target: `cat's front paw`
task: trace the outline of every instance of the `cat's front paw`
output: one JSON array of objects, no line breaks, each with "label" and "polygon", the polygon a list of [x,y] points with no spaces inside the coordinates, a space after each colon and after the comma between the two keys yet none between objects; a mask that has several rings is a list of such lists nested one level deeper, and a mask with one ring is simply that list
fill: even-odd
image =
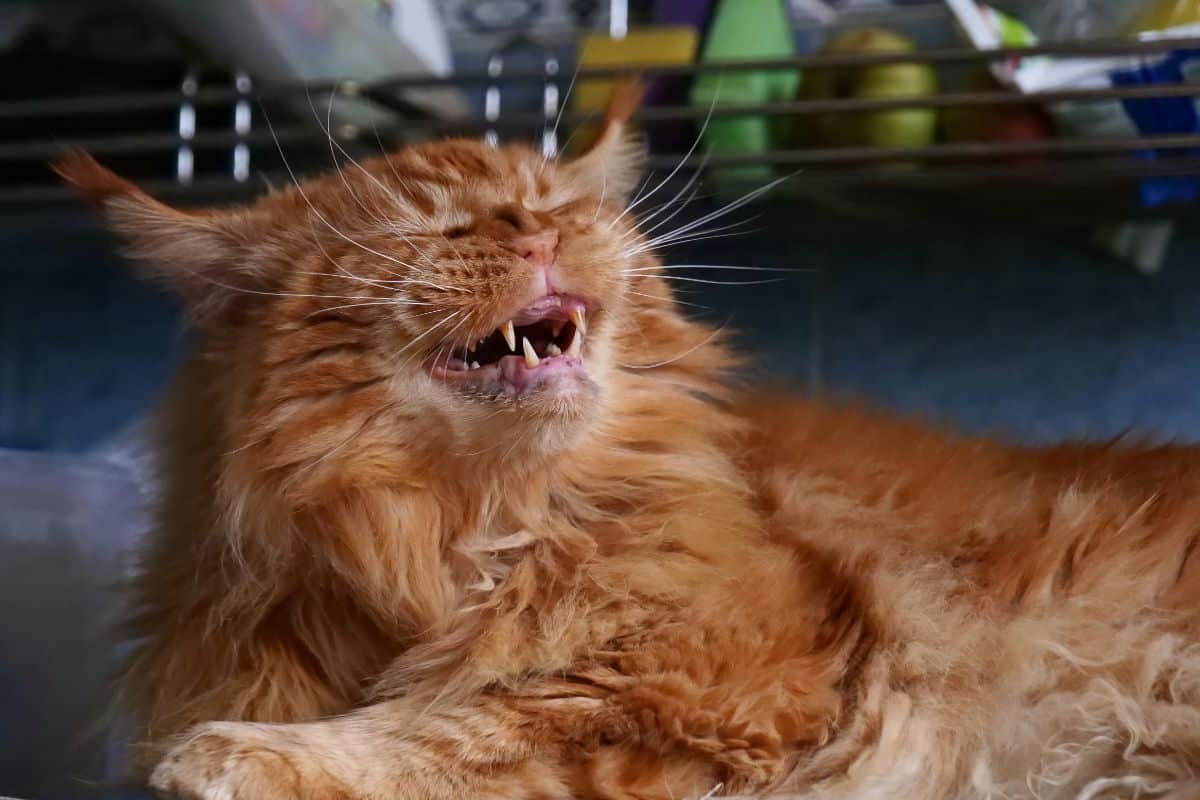
[{"label": "cat's front paw", "polygon": [[276,734],[274,726],[219,722],[200,725],[189,733],[186,739],[171,749],[150,775],[150,787],[162,796],[184,800],[278,800],[344,798],[353,796],[327,773],[315,767],[318,760]]}]

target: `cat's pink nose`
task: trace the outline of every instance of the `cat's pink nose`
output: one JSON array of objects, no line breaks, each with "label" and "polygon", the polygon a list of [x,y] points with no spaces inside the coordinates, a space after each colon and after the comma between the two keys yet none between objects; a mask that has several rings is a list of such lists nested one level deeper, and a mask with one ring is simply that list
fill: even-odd
[{"label": "cat's pink nose", "polygon": [[557,231],[549,230],[544,230],[537,233],[518,236],[512,242],[511,246],[515,252],[534,266],[543,267],[549,267],[555,263],[559,236]]}]

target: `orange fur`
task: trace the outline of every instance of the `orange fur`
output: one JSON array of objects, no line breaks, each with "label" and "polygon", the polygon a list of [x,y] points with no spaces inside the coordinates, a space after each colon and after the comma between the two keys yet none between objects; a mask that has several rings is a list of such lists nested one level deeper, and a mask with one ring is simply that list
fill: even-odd
[{"label": "orange fur", "polygon": [[[178,377],[160,416],[162,500],[134,591],[129,633],[138,643],[121,687],[147,748],[142,767],[160,791],[201,798],[680,798],[708,793],[789,791],[816,797],[1189,796],[1200,758],[1200,451],[1188,447],[1068,446],[1035,452],[952,435],[868,413],[733,389],[725,374],[737,362],[711,329],[682,317],[651,257],[626,255],[638,235],[624,209],[637,161],[622,128],[633,106],[622,88],[598,145],[575,163],[546,162],[522,146],[494,150],[468,140],[422,145],[268,196],[249,208],[184,215],[156,203],[88,159],[74,155],[59,171],[104,207],[132,253],[189,300],[200,335],[199,351]],[[567,389],[514,398],[461,395],[431,379],[422,363],[451,343],[476,341],[529,301],[531,267],[512,242],[546,229],[558,233],[557,278],[594,303],[587,334],[587,377]]]}]

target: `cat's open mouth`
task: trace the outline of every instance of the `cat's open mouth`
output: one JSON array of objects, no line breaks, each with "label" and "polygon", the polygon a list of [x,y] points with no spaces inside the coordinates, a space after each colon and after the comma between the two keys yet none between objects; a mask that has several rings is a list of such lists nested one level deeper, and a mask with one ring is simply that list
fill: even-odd
[{"label": "cat's open mouth", "polygon": [[589,313],[586,304],[580,299],[565,295],[548,295],[523,309],[489,335],[468,346],[442,353],[430,362],[429,371],[434,378],[475,391],[494,392],[526,392],[544,385],[547,381],[583,370],[584,343]]}]

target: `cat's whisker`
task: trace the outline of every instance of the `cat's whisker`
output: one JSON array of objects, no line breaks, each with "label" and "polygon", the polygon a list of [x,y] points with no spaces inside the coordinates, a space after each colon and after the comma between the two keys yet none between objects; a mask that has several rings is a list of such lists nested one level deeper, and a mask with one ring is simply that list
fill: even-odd
[{"label": "cat's whisker", "polygon": [[335,311],[368,306],[395,306],[400,304],[386,300],[378,300],[374,301],[367,301],[320,308],[306,315],[307,318]]},{"label": "cat's whisker", "polygon": [[[272,123],[264,107],[260,104],[260,108],[269,131],[279,153],[282,161],[296,189],[312,213],[337,236],[352,245],[366,252],[376,256],[388,262],[412,269],[412,265],[393,257],[375,250],[350,237],[335,226],[317,209],[303,189],[284,152]],[[402,274],[396,276],[403,278]]]},{"label": "cat's whisker", "polygon": [[629,288],[627,292],[631,294],[644,297],[655,300],[667,302],[682,306],[695,308],[707,311],[712,311],[712,307],[680,300],[677,298],[663,298],[659,296],[637,291]]},{"label": "cat's whisker", "polygon": [[408,352],[427,336],[433,333],[439,328],[464,313],[461,310],[457,312],[451,312],[441,319],[436,322],[424,331],[416,336],[407,344],[394,354],[396,361],[399,366],[406,366],[411,359],[400,360],[399,357]]},{"label": "cat's whisker", "polygon": [[624,256],[631,259],[643,253],[660,249],[668,245],[677,244],[704,238],[728,238],[744,235],[754,229],[746,229],[745,226],[753,222],[756,217],[720,226],[692,231],[685,234],[677,234],[665,235],[646,241],[635,244],[623,251]]},{"label": "cat's whisker", "polygon": [[651,239],[638,243],[625,252],[633,255],[646,250],[654,249],[695,236],[707,236],[724,232],[735,231],[748,225],[758,219],[759,215],[718,226],[687,231],[676,231],[660,235]]},{"label": "cat's whisker", "polygon": [[[653,226],[645,227],[646,223],[656,215],[652,215],[645,220],[639,222],[635,228],[630,231],[626,239],[637,237],[646,237],[669,222],[685,210],[696,198],[699,192],[699,187],[697,186],[681,199],[676,208],[669,214]],[[664,208],[669,208],[671,204],[664,204]]]},{"label": "cat's whisker", "polygon": [[[337,156],[337,150],[341,150],[348,159],[348,153],[340,145],[336,143],[332,134],[332,108],[336,94],[335,90],[330,90],[325,120],[323,125],[313,102],[310,90],[306,85],[305,92],[309,107],[318,126],[326,136],[332,164],[347,192],[365,213],[371,214],[372,210],[368,208],[359,195],[353,188],[345,175],[342,165]],[[379,221],[384,222],[385,218],[376,207],[373,214]]]},{"label": "cat's whisker", "polygon": [[[652,251],[660,250],[669,246],[675,246],[702,241],[722,239],[731,239],[765,231],[767,229],[759,227],[760,228],[750,228],[718,234],[697,234],[679,239],[674,241],[655,246]],[[647,251],[639,251],[641,253]]]},{"label": "cat's whisker", "polygon": [[[332,154],[335,147],[344,157],[383,192],[384,196],[391,200],[398,210],[403,210],[392,189],[381,181],[350,154],[348,150],[331,136],[331,115],[333,100],[335,93],[331,91],[328,114],[324,130],[328,138]],[[398,235],[429,265],[436,268],[437,264],[424,250],[417,246],[402,230],[395,226],[381,210],[377,208],[376,213],[379,222]],[[382,155],[395,175],[395,169],[385,153]],[[339,167],[338,171],[349,191],[349,185]],[[405,264],[411,269],[416,269],[415,265]],[[378,131],[376,135],[378,141]]]},{"label": "cat's whisker", "polygon": [[719,285],[728,286],[742,286],[761,285],[779,283],[784,282],[783,278],[746,281],[726,281],[711,279],[692,278],[688,277],[673,275],[659,275],[658,277],[663,280],[689,283]]},{"label": "cat's whisker", "polygon": [[[462,317],[457,323],[438,340],[438,346],[444,343],[450,335],[469,319],[471,315],[468,311],[465,317],[463,309],[452,313],[439,320],[424,332],[413,339],[404,347],[396,353],[397,358],[409,351],[420,341],[425,337],[456,318]],[[420,353],[414,350],[406,359],[396,361],[399,368],[407,368]]]},{"label": "cat's whisker", "polygon": [[602,182],[602,190],[592,219],[590,224],[595,225],[606,198],[608,186],[607,175],[607,170],[601,174]]},{"label": "cat's whisker", "polygon": [[[394,281],[371,279],[356,275],[347,269],[331,255],[321,242],[310,217],[308,223],[312,241],[326,259],[339,274],[339,276],[359,281],[377,288],[389,289],[394,287],[387,285],[399,282]],[[385,269],[389,274],[396,275],[396,273]],[[339,277],[331,275],[330,277]]]},{"label": "cat's whisker", "polygon": [[729,265],[721,265],[685,264],[683,265],[659,265],[633,268],[622,270],[623,274],[653,274],[658,271],[678,269],[685,270],[711,270],[734,271],[772,272],[781,273],[813,273],[819,270],[804,268],[783,268]]},{"label": "cat's whisker", "polygon": [[645,236],[662,225],[666,220],[661,221],[651,229],[645,230],[645,226],[659,214],[670,208],[674,204],[679,203],[679,207],[666,219],[669,220],[678,214],[691,202],[691,198],[686,198],[680,203],[680,199],[693,187],[697,187],[692,193],[693,198],[698,190],[698,182],[710,157],[710,152],[706,151],[700,164],[690,178],[670,200],[660,206],[658,210],[640,219],[635,227]]},{"label": "cat's whisker", "polygon": [[[559,127],[565,110],[578,78],[583,63],[583,59],[577,59],[574,71],[565,93],[559,100],[559,108],[549,137],[550,141],[555,142],[556,146],[555,157],[563,148],[557,148],[557,136]],[[542,161],[541,168],[544,169],[545,165],[549,159],[550,154],[546,152],[543,144],[542,155]]]},{"label": "cat's whisker", "polygon": [[713,115],[719,94],[722,75],[718,73],[718,85],[705,118],[692,145],[668,175],[652,190],[643,197],[634,199],[619,216],[609,224],[609,230],[626,215],[646,199],[652,196],[676,175],[679,171],[689,160],[701,142]]},{"label": "cat's whisker", "polygon": [[[318,277],[327,277],[336,279],[351,280],[382,289],[393,289],[396,284],[404,285],[411,282],[400,280],[382,280],[365,278],[346,271],[335,273],[308,271],[298,271],[297,274],[303,274]],[[426,305],[432,304],[418,301],[406,301],[407,304]]]},{"label": "cat's whisker", "polygon": [[693,231],[730,213],[754,201],[785,181],[797,175],[799,170],[773,180],[762,186],[747,192],[724,206],[709,213],[666,234],[661,235],[645,244],[656,244],[668,241],[672,237]]},{"label": "cat's whisker", "polygon": [[271,291],[250,289],[236,286],[216,280],[209,276],[190,269],[182,268],[184,272],[213,286],[242,294],[271,297],[285,297],[346,300],[361,300],[362,296],[336,295],[282,291]]},{"label": "cat's whisker", "polygon": [[727,328],[729,321],[729,319],[716,328],[704,339],[673,358],[658,362],[653,364],[643,365],[620,364],[619,366],[628,369],[653,369],[669,365],[687,357],[687,356],[710,343]]}]

